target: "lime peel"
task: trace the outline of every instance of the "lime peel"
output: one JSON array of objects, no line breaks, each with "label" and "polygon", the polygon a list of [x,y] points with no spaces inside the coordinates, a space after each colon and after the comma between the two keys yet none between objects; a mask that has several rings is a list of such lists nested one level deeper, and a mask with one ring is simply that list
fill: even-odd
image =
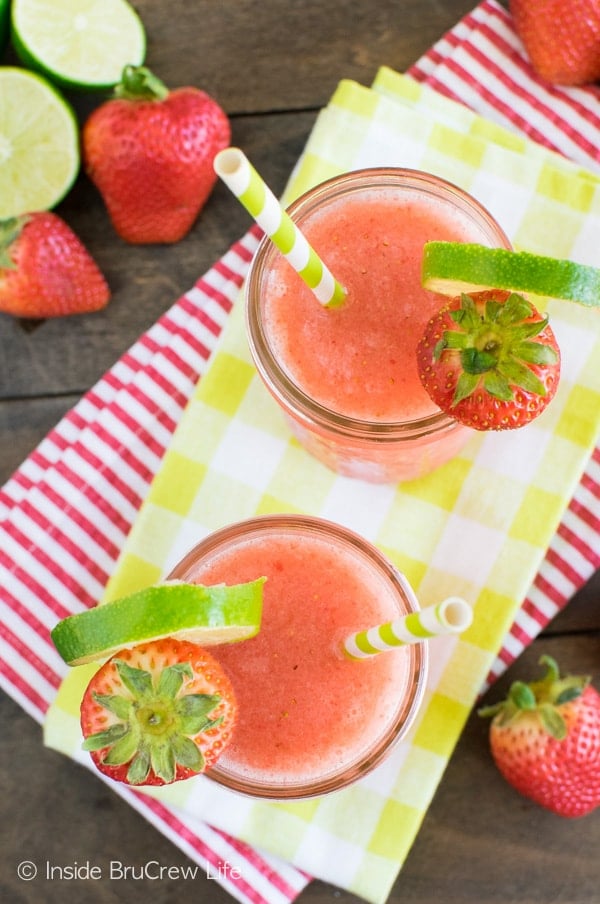
[{"label": "lime peel", "polygon": [[483,291],[495,288],[527,293],[534,296],[575,302],[590,307],[600,307],[600,269],[573,261],[539,255],[524,251],[514,251],[473,244],[435,241],[425,244],[422,265],[422,281],[425,288],[452,297],[465,293]]},{"label": "lime peel", "polygon": [[255,635],[260,630],[264,576],[252,581],[235,585],[223,584],[212,586],[174,581],[158,584],[66,618],[59,622],[51,632],[51,638],[57,650],[66,663],[72,666],[106,659],[121,649],[143,643],[171,637],[205,646],[243,641]]}]

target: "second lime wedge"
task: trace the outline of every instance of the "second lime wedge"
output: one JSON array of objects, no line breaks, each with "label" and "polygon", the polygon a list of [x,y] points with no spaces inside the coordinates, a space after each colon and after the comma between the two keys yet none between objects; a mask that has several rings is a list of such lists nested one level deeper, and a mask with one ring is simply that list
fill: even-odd
[{"label": "second lime wedge", "polygon": [[494,288],[575,302],[592,307],[600,307],[600,270],[594,267],[577,263],[573,261],[539,255],[524,251],[518,252],[472,244],[447,242],[429,242],[424,247],[422,270],[422,280],[425,288],[452,297],[465,293],[482,291]]},{"label": "second lime wedge", "polygon": [[259,631],[262,611],[262,594],[265,577],[244,584],[207,586],[180,582],[169,582],[153,586],[64,619],[55,626],[51,633],[52,640],[63,660],[72,666],[105,659],[121,648],[169,636],[206,646],[241,641],[252,637]]},{"label": "second lime wedge", "polygon": [[137,13],[126,0],[12,0],[11,19],[13,44],[18,55],[27,66],[38,70],[61,86],[89,90],[109,89],[119,82],[125,64],[139,65],[144,61],[146,50],[146,36],[144,27]]}]

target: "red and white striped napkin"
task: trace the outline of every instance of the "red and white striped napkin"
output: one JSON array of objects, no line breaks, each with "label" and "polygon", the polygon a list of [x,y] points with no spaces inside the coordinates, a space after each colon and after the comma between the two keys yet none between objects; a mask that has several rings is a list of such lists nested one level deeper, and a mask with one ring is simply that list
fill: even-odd
[{"label": "red and white striped napkin", "polygon": [[[245,276],[260,235],[254,227],[219,260],[111,369],[56,426],[0,491],[0,684],[36,720],[41,723],[66,670],[49,640],[49,631],[59,618],[97,603],[195,383],[202,375]],[[507,12],[493,0],[485,0],[409,70],[412,77],[485,116],[522,133],[600,173],[600,89],[564,89],[546,85],[533,75]],[[600,565],[600,446],[592,456],[541,567],[487,680],[492,681],[529,643]],[[311,878],[293,867],[137,792],[110,784],[115,790],[243,904],[283,904],[296,898]]]}]

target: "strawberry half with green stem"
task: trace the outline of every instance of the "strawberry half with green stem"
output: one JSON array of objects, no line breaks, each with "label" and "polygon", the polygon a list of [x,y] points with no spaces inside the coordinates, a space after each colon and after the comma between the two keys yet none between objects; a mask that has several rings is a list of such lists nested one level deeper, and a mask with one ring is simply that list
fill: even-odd
[{"label": "strawberry half with green stem", "polygon": [[579,817],[591,812],[600,804],[600,695],[591,684],[589,676],[568,676],[561,679],[556,661],[548,656],[542,656],[539,662],[547,668],[542,680],[528,684],[520,681],[513,682],[506,700],[479,710],[479,715],[492,718],[490,729],[490,748],[497,767],[509,783],[520,793],[546,808],[564,817]]},{"label": "strawberry half with green stem", "polygon": [[104,307],[110,299],[110,290],[99,268],[78,237],[58,215],[50,212],[36,212],[0,222],[0,311],[22,318],[41,319],[96,311]]},{"label": "strawberry half with green stem", "polygon": [[125,649],[114,655],[96,672],[85,691],[81,706],[81,723],[85,749],[89,751],[97,768],[112,779],[133,785],[162,785],[185,779],[204,771],[214,763],[230,741],[237,716],[237,706],[230,681],[215,658],[197,644],[166,638]]},{"label": "strawberry half with green stem", "polygon": [[228,117],[213,98],[196,87],[182,87],[171,91],[146,67],[125,66],[120,84],[115,89],[114,96],[95,109],[85,122],[82,133],[83,162],[87,173],[102,195],[115,230],[126,241],[137,244],[177,242],[189,231],[212,190],[217,178],[212,165],[215,154],[230,143],[231,132]]},{"label": "strawberry half with green stem", "polygon": [[520,428],[542,413],[555,394],[560,376],[560,354],[557,342],[546,318],[523,295],[495,289],[454,298],[429,321],[417,348],[417,360],[421,382],[434,402],[454,419],[470,427],[480,430]]},{"label": "strawberry half with green stem", "polygon": [[551,83],[566,85],[581,85],[596,82],[600,77],[600,0],[512,0],[509,4],[515,27],[524,46],[533,67],[540,76]]}]

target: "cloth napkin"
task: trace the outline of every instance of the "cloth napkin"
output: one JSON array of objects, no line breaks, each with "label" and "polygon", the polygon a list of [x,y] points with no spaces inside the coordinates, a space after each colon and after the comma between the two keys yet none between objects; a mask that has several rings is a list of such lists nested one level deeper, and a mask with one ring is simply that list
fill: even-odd
[{"label": "cloth napkin", "polygon": [[[48,641],[48,630],[61,616],[97,602],[198,376],[206,372],[208,357],[225,322],[257,242],[253,229],[156,324],[51,433],[2,490],[2,653],[1,669],[3,686],[33,717],[41,721],[65,671]],[[543,436],[556,451],[568,455],[573,495],[544,559],[545,539],[533,524],[533,535],[511,537],[512,547],[526,559],[531,576],[542,555],[541,565],[529,590],[524,572],[525,604],[515,612],[517,596],[508,598],[501,626],[509,628],[512,613],[516,618],[487,676],[490,681],[523,647],[599,564],[594,548],[600,525],[598,510],[598,451],[584,464],[594,426],[576,424],[580,445],[558,428],[567,428],[575,397],[561,401],[561,418],[552,420]],[[241,880],[217,878],[240,901],[281,901],[293,899],[310,877],[264,849],[267,840],[239,831],[261,847],[252,847],[201,820],[201,813],[136,792],[114,788],[197,862],[215,866],[224,862],[237,867]],[[438,70],[460,53],[478,56],[479,73],[455,84],[444,92],[478,107],[477,87],[497,121],[511,122],[510,86],[501,82],[490,99],[487,74],[520,60],[518,78],[520,95],[546,95],[521,59],[507,14],[494,3],[485,2],[455,28],[412,69],[413,83],[398,77],[417,94],[420,83],[446,75]],[[455,655],[445,649],[446,668],[440,669],[444,682],[432,685],[431,702],[452,703],[460,721],[468,708],[459,698],[473,694],[473,671],[464,680]],[[359,886],[355,878],[331,877],[371,900],[383,900],[411,842],[408,836],[379,864],[386,867],[381,878],[373,873]],[[597,115],[600,106],[595,91],[561,92],[562,114],[574,134],[580,131],[581,109],[589,108],[588,120]],[[486,127],[485,143],[506,145],[516,157],[532,149],[501,128],[495,137],[481,117],[472,117],[467,132]],[[558,515],[570,492],[563,480],[558,504],[546,497],[555,495],[543,481],[532,483],[537,502],[545,502],[534,521]],[[414,835],[423,801],[405,803],[394,794],[384,805],[387,817],[418,812],[406,835]],[[596,385],[587,385],[585,367],[569,377],[570,389],[597,411]],[[400,488],[424,518],[437,509],[434,484],[431,498],[423,498],[423,487]],[[108,593],[128,584],[126,575],[136,555],[134,534]],[[403,556],[422,597],[428,586],[409,545]],[[480,676],[495,653],[473,641],[468,652],[476,651]],[[310,874],[319,874],[319,863],[306,844],[298,860]],[[440,772],[453,743],[451,739],[441,756],[424,748],[427,761]],[[465,128],[457,106],[444,104],[456,133]],[[454,509],[440,516],[460,527],[469,516]],[[396,81],[390,70],[381,70],[376,88],[385,97],[384,81]],[[549,458],[545,453],[529,465],[537,474],[548,468]],[[569,189],[595,179],[579,168]],[[180,442],[191,423],[187,411],[177,435]],[[153,506],[159,498],[163,469],[153,487]],[[393,830],[379,838],[392,849],[396,842]],[[556,127],[550,120],[544,132],[557,142]],[[478,616],[478,624],[498,630],[499,625]],[[313,834],[321,842],[328,827],[321,824]],[[221,358],[222,347],[208,370],[215,388],[214,363]],[[577,484],[575,459],[586,468]],[[63,714],[57,706],[51,715],[62,725]],[[395,104],[412,104],[412,96],[394,99]],[[563,160],[552,155],[553,168],[560,169]],[[495,37],[490,46],[479,52],[491,33]],[[562,470],[564,458],[559,454],[555,470]],[[598,130],[587,144],[598,146]],[[354,843],[345,841],[343,860]],[[531,498],[521,510],[532,513]],[[504,604],[492,594],[489,605]],[[479,449],[470,468],[479,466]],[[579,161],[592,168],[594,158]],[[515,475],[524,477],[517,461]],[[566,332],[580,329],[567,323]]]}]

